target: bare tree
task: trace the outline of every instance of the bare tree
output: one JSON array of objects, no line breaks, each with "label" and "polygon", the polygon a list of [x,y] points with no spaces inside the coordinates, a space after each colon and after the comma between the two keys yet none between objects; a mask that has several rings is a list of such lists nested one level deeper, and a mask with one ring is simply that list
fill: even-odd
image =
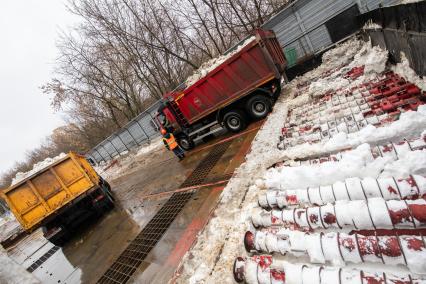
[{"label": "bare tree", "polygon": [[25,161],[17,164],[1,178],[0,187],[8,184],[17,171],[28,171],[35,162],[60,152],[72,150],[85,152],[140,113],[152,103],[161,98],[164,93],[174,89],[205,61],[222,53],[243,39],[287,4],[288,0],[143,0],[136,1],[125,0],[68,0],[68,10],[81,18],[81,22],[68,32],[61,35],[58,41],[60,53],[56,63],[56,76],[42,87],[44,92],[53,96],[52,104],[55,109],[64,111],[68,114],[69,120],[66,126],[56,129],[41,146],[28,153]]}]

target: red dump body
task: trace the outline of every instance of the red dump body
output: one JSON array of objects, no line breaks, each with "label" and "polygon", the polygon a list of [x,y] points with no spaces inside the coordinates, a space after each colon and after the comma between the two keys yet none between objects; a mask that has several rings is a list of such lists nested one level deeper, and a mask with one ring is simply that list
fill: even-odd
[{"label": "red dump body", "polygon": [[[254,39],[205,76],[192,85],[182,91],[169,93],[164,96],[166,100],[176,103],[174,107],[178,107],[183,116],[190,125],[219,109],[232,103],[248,94],[258,87],[274,79],[279,79],[284,71],[286,65],[286,61],[284,55],[277,39],[272,31],[257,30]],[[165,115],[172,121],[174,120],[169,112],[165,110]]]}]

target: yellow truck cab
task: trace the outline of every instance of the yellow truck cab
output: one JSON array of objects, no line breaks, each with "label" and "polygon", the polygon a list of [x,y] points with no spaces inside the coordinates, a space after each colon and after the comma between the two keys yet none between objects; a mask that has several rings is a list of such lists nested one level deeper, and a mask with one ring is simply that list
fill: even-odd
[{"label": "yellow truck cab", "polygon": [[62,158],[2,191],[1,195],[8,205],[10,209],[25,230],[29,232],[41,227],[46,238],[56,245],[62,245],[71,235],[88,217],[101,214],[114,207],[114,199],[109,184],[100,177],[89,163],[84,156],[71,152]]}]

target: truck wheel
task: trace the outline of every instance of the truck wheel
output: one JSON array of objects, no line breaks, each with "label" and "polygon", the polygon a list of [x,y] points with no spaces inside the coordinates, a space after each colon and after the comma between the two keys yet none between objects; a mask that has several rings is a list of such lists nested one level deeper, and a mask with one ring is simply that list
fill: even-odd
[{"label": "truck wheel", "polygon": [[228,131],[233,132],[238,132],[246,128],[247,124],[247,122],[245,114],[240,110],[232,110],[230,111],[224,115],[223,122]]},{"label": "truck wheel", "polygon": [[185,135],[180,135],[177,139],[177,141],[181,148],[187,151],[191,150],[195,145],[193,140],[187,136]]},{"label": "truck wheel", "polygon": [[250,116],[254,119],[261,119],[266,117],[271,110],[272,108],[272,104],[271,100],[267,97],[263,95],[254,95],[248,100],[246,104],[246,108]]},{"label": "truck wheel", "polygon": [[112,192],[109,190],[108,189],[104,189],[104,199],[102,202],[98,212],[101,216],[103,212],[104,212],[112,210],[115,206],[114,198]]},{"label": "truck wheel", "polygon": [[115,205],[114,199],[113,199],[112,195],[109,194],[111,193],[107,193],[105,197],[106,201],[105,199],[105,205],[106,211],[108,211],[114,209]]},{"label": "truck wheel", "polygon": [[106,189],[106,193],[111,200],[112,198],[112,201],[115,201],[114,193],[113,193],[109,184],[107,182],[106,184],[107,188]]}]

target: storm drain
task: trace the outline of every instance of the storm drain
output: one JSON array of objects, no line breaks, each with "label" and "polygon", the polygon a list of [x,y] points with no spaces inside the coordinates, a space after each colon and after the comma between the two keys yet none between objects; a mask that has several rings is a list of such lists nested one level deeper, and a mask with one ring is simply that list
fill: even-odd
[{"label": "storm drain", "polygon": [[220,144],[212,149],[212,151],[205,157],[188,177],[181,185],[181,189],[182,188],[199,185],[203,182],[213,168],[233,141],[227,141],[227,142]]},{"label": "storm drain", "polygon": [[29,267],[28,266],[27,271],[31,273],[41,266],[44,262],[48,259],[56,252],[61,248],[57,246],[54,246]]},{"label": "storm drain", "polygon": [[[98,281],[97,283],[126,283],[142,263],[149,253],[159,241],[177,216],[192,197],[195,192],[183,192],[179,193],[174,193],[142,230]],[[182,183],[181,187],[186,187],[200,184],[206,177],[225,152],[231,143],[230,141],[217,146],[203,159],[186,180]]]}]

